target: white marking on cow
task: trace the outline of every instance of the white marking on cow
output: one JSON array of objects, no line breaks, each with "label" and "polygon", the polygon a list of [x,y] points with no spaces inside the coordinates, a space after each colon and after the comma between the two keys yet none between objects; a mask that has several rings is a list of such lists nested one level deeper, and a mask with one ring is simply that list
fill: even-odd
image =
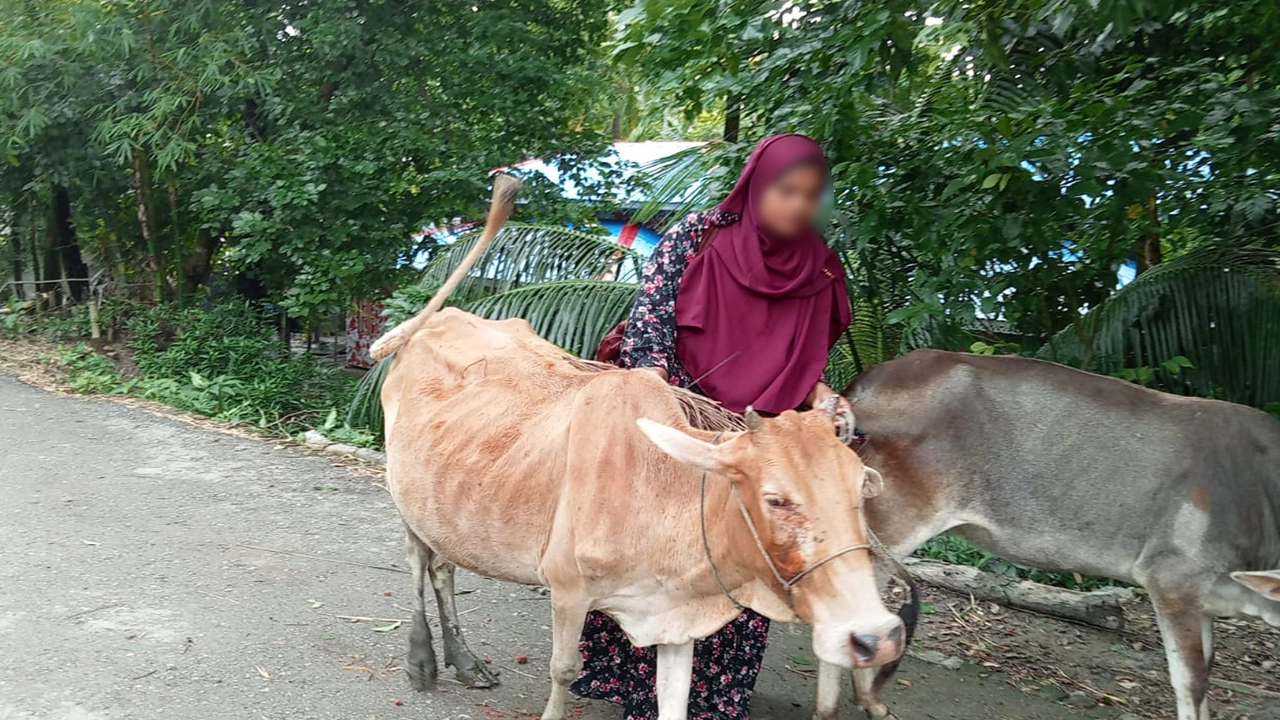
[{"label": "white marking on cow", "polygon": [[1189,557],[1198,557],[1202,553],[1209,530],[1209,515],[1190,502],[1186,502],[1179,509],[1174,519],[1173,531],[1173,540],[1175,545]]}]

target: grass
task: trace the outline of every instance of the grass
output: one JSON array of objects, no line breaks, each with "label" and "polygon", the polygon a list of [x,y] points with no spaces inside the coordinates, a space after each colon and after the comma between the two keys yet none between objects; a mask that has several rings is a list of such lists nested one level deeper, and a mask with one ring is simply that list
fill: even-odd
[{"label": "grass", "polygon": [[995,574],[1073,590],[1090,591],[1121,584],[1109,579],[1082,575],[1077,573],[1061,573],[1025,567],[1000,558],[978,548],[962,537],[948,534],[933,538],[914,553],[917,557],[973,567]]},{"label": "grass", "polygon": [[309,355],[295,355],[276,337],[274,320],[244,301],[230,301],[207,308],[181,308],[174,305],[146,306],[134,303],[116,304],[103,310],[104,324],[120,330],[113,355],[100,354],[81,341],[89,335],[88,311],[82,306],[63,314],[32,318],[16,311],[0,316],[0,335],[5,337],[38,336],[61,344],[54,360],[66,371],[69,388],[82,394],[126,394],[142,397],[228,423],[249,426],[277,435],[290,435],[316,427],[336,441],[368,447],[376,443],[375,433],[340,422],[356,391],[357,379]]}]

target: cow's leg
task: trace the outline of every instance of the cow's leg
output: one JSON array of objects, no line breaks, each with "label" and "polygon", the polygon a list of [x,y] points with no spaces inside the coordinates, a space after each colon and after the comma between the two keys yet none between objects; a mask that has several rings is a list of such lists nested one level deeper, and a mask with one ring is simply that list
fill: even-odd
[{"label": "cow's leg", "polygon": [[814,720],[835,720],[838,716],[838,707],[840,696],[840,685],[844,669],[833,664],[820,661],[818,669],[817,693],[814,716]]},{"label": "cow's leg", "polygon": [[656,690],[658,708],[658,720],[687,720],[688,709],[691,685],[694,641],[678,645],[657,645]]},{"label": "cow's leg", "polygon": [[550,661],[550,677],[553,685],[541,720],[564,720],[570,692],[570,686],[578,676],[582,665],[582,658],[579,648],[579,642],[589,607],[578,595],[564,597],[570,593],[558,592],[553,588],[551,593],[552,609],[552,655]]},{"label": "cow's leg", "polygon": [[488,666],[470,650],[464,639],[456,607],[455,585],[454,581],[456,566],[446,560],[437,553],[432,552],[429,567],[430,578],[439,610],[443,640],[445,664],[454,668],[457,679],[466,686],[476,688],[492,687],[498,683],[496,671],[490,670]]},{"label": "cow's leg", "polygon": [[1147,586],[1155,609],[1177,704],[1178,720],[1211,720],[1209,709],[1209,658],[1213,650],[1206,646],[1205,639],[1207,634],[1211,645],[1211,624],[1206,631],[1206,617],[1202,601],[1196,592],[1185,587],[1180,590],[1167,591],[1162,588]]},{"label": "cow's leg", "polygon": [[415,536],[412,530],[406,527],[406,543],[408,558],[412,574],[415,602],[413,624],[409,639],[409,647],[405,667],[412,686],[417,690],[426,691],[434,689],[438,675],[437,661],[432,642],[432,637],[425,613],[425,577],[433,554],[421,540]]},{"label": "cow's leg", "polygon": [[852,673],[853,687],[857,706],[862,709],[870,720],[896,720],[896,717],[880,699],[879,694],[879,678],[881,667],[855,669]]},{"label": "cow's leg", "polygon": [[1212,672],[1215,659],[1215,647],[1213,634],[1214,630],[1214,617],[1207,613],[1202,616],[1202,627],[1201,636],[1207,672]]}]

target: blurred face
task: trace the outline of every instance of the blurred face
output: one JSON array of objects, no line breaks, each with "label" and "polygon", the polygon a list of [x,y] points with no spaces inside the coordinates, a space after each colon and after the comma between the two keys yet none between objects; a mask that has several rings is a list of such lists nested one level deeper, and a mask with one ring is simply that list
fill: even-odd
[{"label": "blurred face", "polygon": [[770,235],[782,238],[797,236],[812,224],[819,210],[827,179],[822,170],[812,164],[803,164],[793,167],[765,188],[757,205],[757,220]]}]

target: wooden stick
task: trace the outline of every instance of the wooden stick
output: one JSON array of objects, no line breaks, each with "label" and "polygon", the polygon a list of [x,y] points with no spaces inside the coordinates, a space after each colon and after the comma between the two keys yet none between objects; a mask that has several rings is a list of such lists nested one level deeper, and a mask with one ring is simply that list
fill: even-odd
[{"label": "wooden stick", "polygon": [[405,574],[410,574],[408,570],[399,568],[358,562],[324,557],[305,553],[282,550],[240,543],[235,544],[240,547],[264,552],[310,559],[319,561],[388,571]]},{"label": "wooden stick", "polygon": [[361,621],[380,622],[391,622],[410,623],[413,621],[408,618],[391,618],[379,617],[357,616],[346,615],[330,613],[325,614],[335,618],[347,620],[355,622]]}]

